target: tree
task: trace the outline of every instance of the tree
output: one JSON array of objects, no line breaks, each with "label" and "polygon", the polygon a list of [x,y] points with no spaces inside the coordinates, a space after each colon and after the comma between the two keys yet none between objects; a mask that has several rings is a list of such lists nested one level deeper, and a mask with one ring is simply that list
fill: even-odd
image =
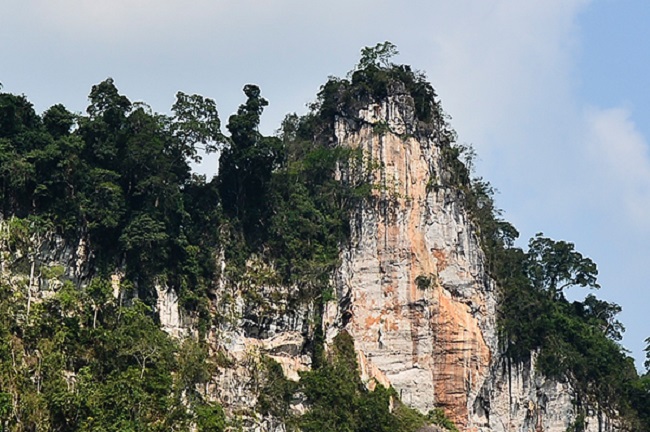
[{"label": "tree", "polygon": [[197,95],[188,95],[179,91],[176,96],[177,100],[172,107],[174,114],[172,125],[172,130],[182,147],[183,156],[198,163],[201,158],[197,155],[196,146],[200,143],[207,154],[218,150],[219,146],[225,143],[226,139],[220,130],[221,124],[214,100]]},{"label": "tree", "polygon": [[390,60],[399,53],[396,46],[388,41],[382,43],[378,43],[373,47],[365,47],[361,49],[361,58],[356,69],[358,70],[367,68],[371,66],[387,68],[391,66]]},{"label": "tree", "polygon": [[556,299],[563,297],[563,290],[571,286],[589,287],[596,289],[600,288],[597,279],[598,270],[596,265],[593,261],[574,250],[574,244],[563,241],[557,241],[544,237],[542,233],[538,233],[529,243],[527,270],[529,277],[535,288],[548,291],[551,298]]},{"label": "tree", "polygon": [[645,339],[646,347],[644,350],[646,354],[645,356],[646,358],[644,364],[645,367],[647,372],[650,373],[650,337],[649,337]]},{"label": "tree", "polygon": [[151,311],[139,300],[135,300],[132,306],[124,309],[121,326],[118,329],[117,334],[120,345],[121,354],[134,358],[140,368],[140,379],[143,379],[148,366],[161,362],[163,369],[171,364],[174,345],[167,336],[147,314]]},{"label": "tree", "polygon": [[210,362],[206,346],[190,338],[182,340],[178,352],[178,372],[176,377],[183,391],[187,391],[191,395],[196,392],[196,388],[197,384],[204,384],[208,382],[212,376],[213,371],[213,366]]},{"label": "tree", "polygon": [[[165,262],[168,251],[167,244],[169,237],[165,224],[153,217],[148,213],[141,213],[134,216],[129,223],[124,229],[119,239],[122,249],[126,254],[127,264],[131,273],[140,275],[141,282],[148,281],[150,276],[155,274]],[[141,286],[140,289],[143,294],[149,294],[142,291],[146,288]]]},{"label": "tree", "polygon": [[227,424],[225,414],[221,406],[215,403],[203,403],[195,407],[196,425],[199,432],[221,432],[225,430]]},{"label": "tree", "polygon": [[75,115],[67,110],[62,104],[56,104],[48,109],[43,115],[43,122],[47,130],[55,139],[69,134],[75,120]]},{"label": "tree", "polygon": [[243,88],[248,100],[238,108],[238,112],[230,117],[227,127],[231,134],[228,147],[224,149],[220,159],[219,180],[219,189],[225,212],[240,222],[248,239],[259,239],[268,208],[264,201],[273,170],[281,164],[284,154],[281,140],[276,137],[265,137],[259,132],[258,127],[263,109],[269,104],[261,95],[259,87],[249,84]]},{"label": "tree", "polygon": [[87,113],[93,118],[100,116],[111,126],[117,126],[125,117],[132,105],[127,97],[119,94],[112,78],[108,78],[102,82],[93,86],[89,95],[90,104],[87,109]]},{"label": "tree", "polygon": [[110,283],[107,279],[99,278],[93,278],[86,290],[87,296],[93,310],[93,316],[92,327],[94,330],[97,326],[97,319],[99,311],[103,309],[105,305],[109,304],[112,300],[112,287]]},{"label": "tree", "polygon": [[10,239],[13,249],[27,258],[29,266],[29,279],[25,288],[27,296],[26,315],[27,322],[29,320],[33,292],[38,288],[37,281],[38,275],[36,274],[39,255],[48,238],[48,234],[51,234],[52,226],[50,221],[43,218],[33,216],[26,219],[12,218],[10,222],[11,237]]},{"label": "tree", "polygon": [[124,215],[124,195],[122,189],[118,184],[120,178],[119,174],[113,171],[99,168],[94,168],[89,171],[86,178],[85,185],[86,192],[81,199],[81,209],[86,223],[91,232],[97,232],[98,237],[106,235],[107,230],[118,227]]},{"label": "tree", "polygon": [[592,325],[598,328],[610,339],[616,341],[620,341],[625,328],[621,322],[615,318],[621,312],[622,308],[617,304],[600,300],[590,293],[582,303],[576,302],[580,309],[579,313]]},{"label": "tree", "polygon": [[0,93],[0,138],[7,137],[13,137],[23,132],[36,129],[41,124],[40,119],[34,110],[33,105],[29,102],[25,96],[20,96],[4,93]]}]

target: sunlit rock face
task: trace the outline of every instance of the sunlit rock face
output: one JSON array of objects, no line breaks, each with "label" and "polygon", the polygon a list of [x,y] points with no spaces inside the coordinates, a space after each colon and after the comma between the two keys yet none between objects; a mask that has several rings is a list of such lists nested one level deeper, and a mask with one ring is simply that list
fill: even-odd
[{"label": "sunlit rock face", "polygon": [[[444,407],[452,419],[463,429],[469,424],[468,414],[489,372],[491,356],[497,345],[495,330],[495,296],[492,282],[486,276],[483,265],[484,259],[456,190],[438,185],[447,168],[441,164],[441,145],[436,131],[424,137],[413,133],[417,123],[408,96],[393,95],[380,105],[372,105],[359,113],[360,120],[354,124],[341,120],[337,122],[336,135],[339,144],[361,149],[376,167],[373,182],[377,187],[372,200],[353,216],[353,238],[351,246],[343,251],[341,268],[336,277],[338,303],[329,305],[325,322],[330,338],[341,328],[346,328],[355,340],[356,347],[367,361],[367,371],[377,370],[379,381],[388,381],[407,404],[425,412],[437,406]],[[378,134],[378,124],[384,129]]]},{"label": "sunlit rock face", "polygon": [[[343,327],[354,337],[363,379],[393,386],[405,403],[423,412],[439,406],[463,431],[565,431],[575,422],[574,393],[569,383],[547,379],[535,370],[534,353],[530,362],[512,365],[499,350],[496,319],[497,288],[485,269],[485,258],[457,187],[444,187],[452,176],[442,154],[450,139],[443,125],[428,125],[426,133],[420,133],[410,97],[397,91],[381,103],[362,109],[354,121],[339,119],[335,127],[337,144],[360,149],[376,168],[372,180],[376,187],[372,200],[353,215],[351,245],[342,251],[342,264],[335,278],[338,298],[326,307],[324,325],[329,341]],[[617,429],[606,416],[592,411],[587,418],[587,431],[612,431]]]},{"label": "sunlit rock face", "polygon": [[[549,379],[535,371],[535,356],[534,352],[530,361],[519,363],[512,363],[503,357],[493,364],[491,375],[485,382],[482,394],[476,399],[472,414],[473,424],[480,426],[478,430],[488,432],[527,431],[541,431],[564,432],[575,422],[577,415],[573,401],[575,394],[568,382]],[[587,414],[584,432],[609,432],[623,430],[617,422],[613,421],[604,414],[592,409]]]}]

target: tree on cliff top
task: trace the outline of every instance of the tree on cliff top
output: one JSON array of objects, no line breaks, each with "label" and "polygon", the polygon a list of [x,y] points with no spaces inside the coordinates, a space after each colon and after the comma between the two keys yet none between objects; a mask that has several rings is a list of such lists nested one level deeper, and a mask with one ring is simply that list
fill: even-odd
[{"label": "tree on cliff top", "polygon": [[357,70],[366,69],[370,67],[379,67],[388,68],[393,65],[390,61],[393,57],[399,54],[396,46],[388,41],[376,44],[374,47],[365,47],[361,49],[361,58],[356,68]]},{"label": "tree on cliff top", "polygon": [[535,288],[548,290],[550,296],[555,299],[560,298],[563,294],[564,289],[573,286],[589,287],[597,289],[601,287],[597,282],[597,276],[598,272],[596,264],[589,258],[585,257],[574,249],[574,244],[563,241],[555,241],[545,237],[539,232],[535,237],[530,240],[528,254],[528,275]]}]

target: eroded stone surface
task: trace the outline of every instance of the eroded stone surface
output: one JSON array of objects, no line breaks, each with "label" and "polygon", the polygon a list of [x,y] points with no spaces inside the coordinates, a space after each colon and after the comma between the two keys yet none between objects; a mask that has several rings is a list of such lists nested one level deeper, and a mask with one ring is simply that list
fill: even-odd
[{"label": "eroded stone surface", "polygon": [[[337,278],[339,300],[349,299],[329,306],[326,316],[330,339],[341,326],[346,328],[355,340],[356,347],[368,361],[367,370],[377,370],[378,379],[387,379],[405,403],[424,412],[441,405],[459,426],[464,427],[468,424],[468,410],[488,374],[492,344],[496,344],[494,333],[494,297],[483,269],[483,259],[465,214],[453,190],[431,187],[437,173],[444,169],[440,164],[440,147],[431,139],[405,137],[392,132],[379,135],[373,132],[373,124],[383,122],[396,132],[403,132],[415,119],[402,117],[413,113],[401,108],[399,100],[389,99],[386,103],[370,107],[359,114],[366,123],[358,129],[350,128],[346,122],[339,122],[336,131],[338,144],[362,149],[379,167],[373,180],[379,187],[372,202],[355,215],[352,247],[343,252],[343,263]],[[418,286],[418,277],[426,282]]]},{"label": "eroded stone surface", "polygon": [[[565,432],[575,420],[577,415],[573,402],[574,392],[568,382],[549,379],[535,371],[535,354],[533,354],[530,361],[519,363],[510,363],[506,358],[501,358],[493,365],[490,378],[485,381],[483,392],[476,398],[471,417],[474,424],[480,432],[512,432],[516,431],[535,432],[541,431],[556,432]],[[586,421],[585,432],[610,432],[621,430],[620,425],[595,410],[589,410]]]}]

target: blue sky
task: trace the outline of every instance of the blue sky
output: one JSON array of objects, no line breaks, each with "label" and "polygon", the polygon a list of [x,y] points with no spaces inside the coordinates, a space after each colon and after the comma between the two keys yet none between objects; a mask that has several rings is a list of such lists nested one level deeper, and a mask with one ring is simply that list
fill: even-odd
[{"label": "blue sky", "polygon": [[650,133],[650,43],[650,4],[640,0],[630,0],[616,1],[610,0],[595,2],[579,15],[578,22],[582,30],[582,48],[577,65],[579,70],[584,72],[580,73],[579,89],[581,98],[590,103],[602,106],[622,105],[631,108],[634,121],[647,138]]},{"label": "blue sky", "polygon": [[[523,241],[540,231],[551,237],[575,242],[577,249],[599,263],[601,288],[599,295],[624,307],[621,319],[628,329],[624,342],[641,364],[643,340],[650,335],[650,320],[646,319],[650,298],[650,114],[650,2],[639,0],[373,0],[310,2],[298,0],[194,0],[190,3],[171,0],[5,0],[0,18],[0,79],[6,91],[26,94],[40,112],[58,102],[75,111],[84,111],[90,87],[109,76],[130,100],[145,100],[155,111],[168,112],[177,90],[215,98],[223,121],[243,100],[241,89],[245,83],[257,83],[271,103],[264,115],[262,129],[270,134],[287,112],[303,112],[329,74],[343,76],[358,60],[359,48],[389,39],[399,47],[401,54],[396,60],[425,71],[438,92],[462,143],[471,143],[478,152],[477,174],[491,181],[500,192],[496,201],[521,232]],[[216,163],[208,159],[201,169],[211,173]],[[572,295],[578,297],[586,293],[576,290]]]},{"label": "blue sky", "polygon": [[[577,58],[577,96],[584,104],[601,109],[617,110],[619,124],[624,123],[627,127],[620,132],[614,124],[610,130],[616,130],[621,139],[628,138],[635,143],[634,163],[624,164],[615,176],[626,177],[626,172],[635,176],[627,181],[627,187],[637,189],[633,199],[637,200],[632,223],[616,213],[605,213],[593,218],[595,226],[609,233],[599,241],[598,233],[587,243],[599,256],[603,285],[607,287],[606,297],[624,306],[623,321],[629,330],[625,342],[628,348],[633,350],[637,359],[642,358],[643,338],[650,337],[650,319],[647,314],[650,303],[650,276],[647,267],[650,263],[649,242],[650,214],[648,210],[650,203],[649,149],[650,133],[650,3],[640,0],[617,1],[610,0],[591,3],[577,18],[581,31],[581,50]],[[619,148],[612,139],[613,151],[618,152]],[[582,237],[590,234],[581,230]],[[601,175],[606,176],[609,171],[605,170]]]}]

